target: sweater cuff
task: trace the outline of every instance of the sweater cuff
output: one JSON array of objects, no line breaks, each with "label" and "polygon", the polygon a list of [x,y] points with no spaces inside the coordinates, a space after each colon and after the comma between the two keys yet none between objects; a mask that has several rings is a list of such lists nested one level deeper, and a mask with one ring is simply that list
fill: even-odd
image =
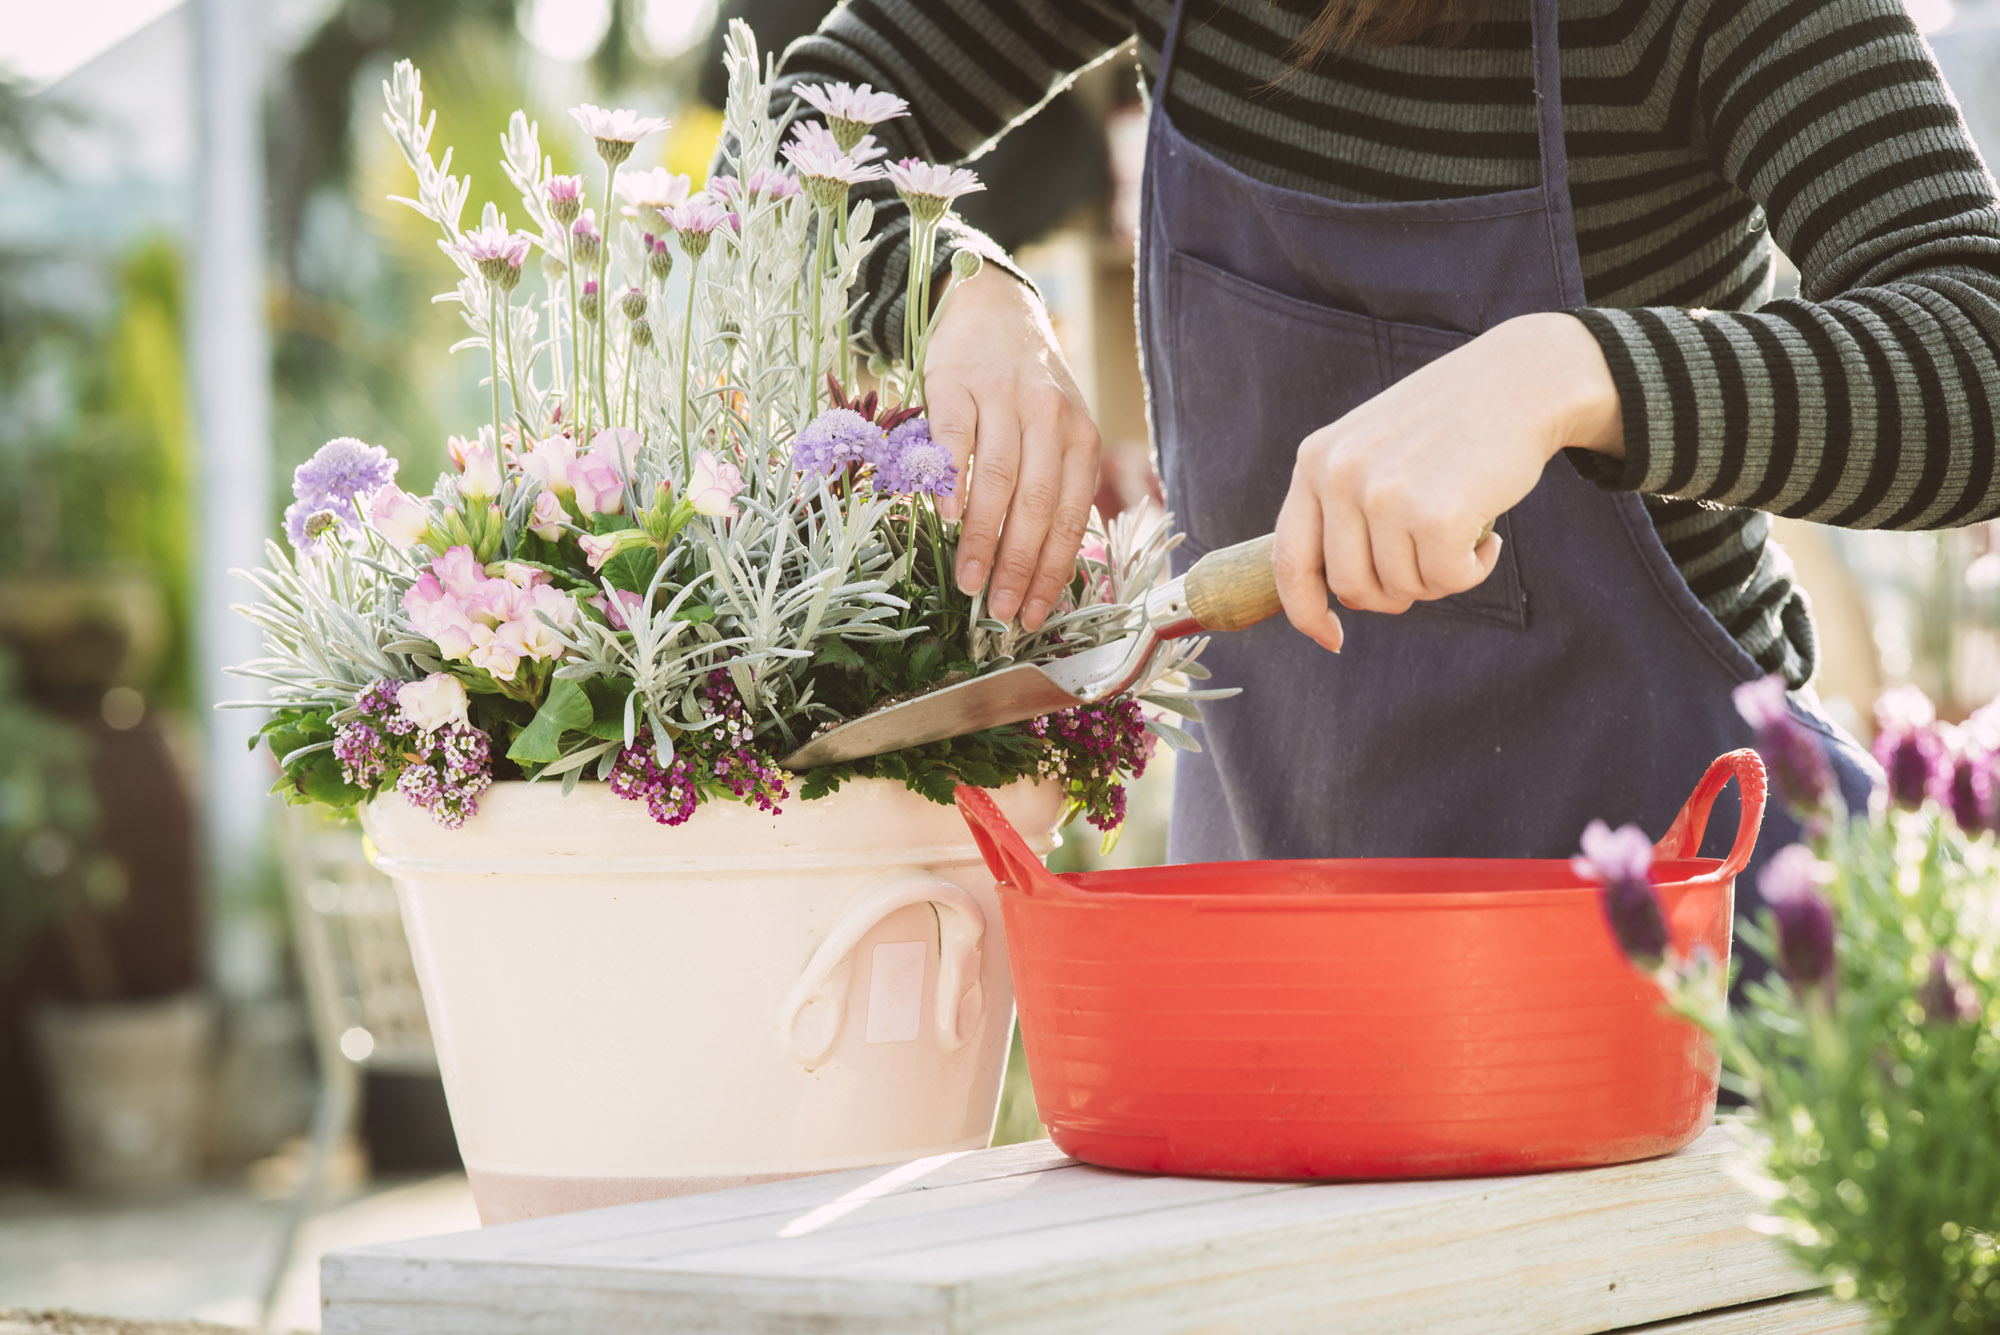
[{"label": "sweater cuff", "polygon": [[[1563,453],[1581,477],[1607,490],[1644,491],[1654,460],[1651,434],[1647,379],[1638,358],[1646,346],[1641,335],[1622,327],[1617,313],[1597,308],[1579,308],[1566,312],[1581,321],[1599,343],[1619,395],[1625,454],[1622,459],[1588,450],[1568,449]],[[1655,378],[1660,373],[1657,366],[1648,367]]]}]

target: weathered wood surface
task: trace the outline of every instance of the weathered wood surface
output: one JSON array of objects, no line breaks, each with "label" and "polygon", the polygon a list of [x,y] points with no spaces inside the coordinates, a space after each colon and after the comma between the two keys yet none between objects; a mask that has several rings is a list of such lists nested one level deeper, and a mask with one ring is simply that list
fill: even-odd
[{"label": "weathered wood surface", "polygon": [[1648,1326],[1630,1335],[1866,1335],[1871,1329],[1868,1310],[1856,1304],[1838,1302],[1821,1294],[1754,1304]]},{"label": "weathered wood surface", "polygon": [[[1582,1172],[1461,1181],[1313,1185],[1144,1177],[1079,1166],[1045,1142],[591,1212],[331,1255],[322,1267],[327,1335],[527,1335],[531,1332],[892,1332],[997,1335],[1004,1332],[1336,1332],[1340,1335],[1589,1335],[1801,1294],[1814,1284],[1745,1223],[1756,1202],[1727,1176],[1727,1133],[1713,1129],[1688,1149],[1665,1159]],[[1663,1329],[1688,1335],[1831,1335],[1855,1328],[1819,1298]]]}]

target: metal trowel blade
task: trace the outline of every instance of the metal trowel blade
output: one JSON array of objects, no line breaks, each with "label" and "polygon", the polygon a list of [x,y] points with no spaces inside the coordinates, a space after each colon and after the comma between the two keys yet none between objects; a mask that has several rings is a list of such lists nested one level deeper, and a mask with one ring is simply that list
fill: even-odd
[{"label": "metal trowel blade", "polygon": [[1030,719],[1085,703],[1080,693],[1121,667],[1131,650],[1129,642],[1120,641],[1043,665],[1018,665],[939,689],[870,712],[815,737],[780,762],[784,769],[797,771],[889,752]]}]

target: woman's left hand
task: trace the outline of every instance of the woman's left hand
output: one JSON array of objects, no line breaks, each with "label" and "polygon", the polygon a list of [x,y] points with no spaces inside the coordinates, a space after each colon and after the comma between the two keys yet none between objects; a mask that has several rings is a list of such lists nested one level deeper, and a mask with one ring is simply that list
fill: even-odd
[{"label": "woman's left hand", "polygon": [[1311,436],[1299,448],[1289,492],[1277,522],[1274,562],[1281,598],[1294,627],[1337,653],[1343,629],[1328,605],[1329,593],[1349,609],[1401,614],[1417,601],[1439,599],[1475,587],[1494,569],[1502,540],[1481,530],[1528,495],[1555,454],[1573,446],[1623,457],[1619,396],[1598,343],[1581,321],[1565,313],[1543,313],[1508,320],[1417,371]]}]

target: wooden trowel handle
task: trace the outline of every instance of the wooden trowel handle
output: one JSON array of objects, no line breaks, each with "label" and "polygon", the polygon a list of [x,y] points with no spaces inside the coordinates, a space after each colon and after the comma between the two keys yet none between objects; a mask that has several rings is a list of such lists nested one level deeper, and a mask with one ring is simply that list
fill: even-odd
[{"label": "wooden trowel handle", "polygon": [[1183,580],[1188,610],[1204,630],[1229,632],[1249,628],[1279,613],[1282,609],[1272,564],[1275,535],[1267,535],[1203,555],[1188,571]]}]

